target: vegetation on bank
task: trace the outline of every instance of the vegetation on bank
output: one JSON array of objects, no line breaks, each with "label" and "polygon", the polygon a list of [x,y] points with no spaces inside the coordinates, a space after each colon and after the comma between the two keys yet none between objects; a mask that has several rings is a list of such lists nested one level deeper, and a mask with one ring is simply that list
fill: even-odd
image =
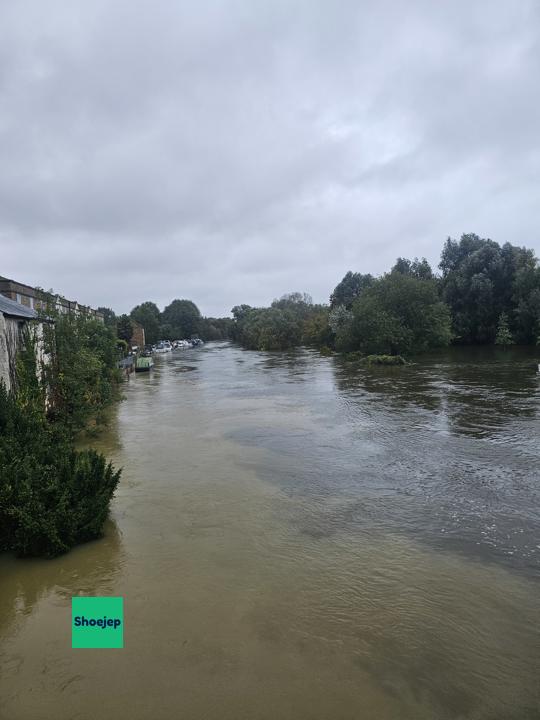
[{"label": "vegetation on bank", "polygon": [[134,307],[129,315],[125,314],[117,316],[112,309],[103,307],[97,309],[103,314],[107,326],[113,328],[119,338],[129,342],[133,334],[133,320],[144,327],[146,342],[153,345],[160,340],[171,340],[198,337],[206,341],[229,339],[233,320],[229,318],[211,318],[202,316],[198,307],[191,300],[181,299],[175,299],[161,312],[156,304],[149,300]]},{"label": "vegetation on bank", "polygon": [[347,353],[359,353],[364,357],[385,356],[408,355],[451,344],[532,344],[540,342],[540,267],[533,251],[507,243],[501,247],[494,241],[467,233],[458,242],[449,238],[444,245],[439,266],[440,274],[435,274],[426,260],[398,258],[392,269],[380,277],[349,271],[332,292],[329,305],[313,305],[309,296],[296,293],[282,297],[267,308],[254,308],[243,304],[232,309],[233,323],[230,329],[230,338],[249,349],[266,350],[289,349],[303,344],[319,347],[325,355],[332,350]]},{"label": "vegetation on bank", "polygon": [[54,556],[66,551],[78,543],[99,537],[108,512],[109,504],[121,474],[100,454],[92,450],[75,450],[75,441],[79,432],[118,396],[116,361],[116,338],[111,330],[99,322],[79,317],[59,315],[54,324],[45,326],[42,350],[44,360],[38,360],[35,336],[28,331],[24,349],[18,354],[17,385],[10,393],[0,384],[0,550],[11,551],[22,556]]},{"label": "vegetation on bank", "polygon": [[313,304],[310,296],[306,294],[292,293],[273,302],[269,308],[253,308],[247,305],[235,306],[232,311],[234,323],[231,329],[231,339],[249,349],[266,350],[281,350],[303,345],[311,345],[322,346],[331,341],[332,332],[328,325],[328,311],[325,306]]}]

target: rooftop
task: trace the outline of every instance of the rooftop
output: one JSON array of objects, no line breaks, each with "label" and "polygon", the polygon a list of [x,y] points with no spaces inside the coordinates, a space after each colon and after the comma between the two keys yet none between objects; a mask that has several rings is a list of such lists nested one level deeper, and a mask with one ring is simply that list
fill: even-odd
[{"label": "rooftop", "polygon": [[38,317],[38,313],[34,310],[28,307],[10,299],[0,294],[0,312],[8,316],[26,319],[35,319]]}]

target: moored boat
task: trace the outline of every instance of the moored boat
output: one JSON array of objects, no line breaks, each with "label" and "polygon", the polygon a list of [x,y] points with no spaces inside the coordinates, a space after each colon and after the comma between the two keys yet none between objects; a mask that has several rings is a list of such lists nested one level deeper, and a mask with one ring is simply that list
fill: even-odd
[{"label": "moored boat", "polygon": [[137,358],[135,365],[135,372],[143,372],[150,371],[154,365],[152,357],[141,356]]}]

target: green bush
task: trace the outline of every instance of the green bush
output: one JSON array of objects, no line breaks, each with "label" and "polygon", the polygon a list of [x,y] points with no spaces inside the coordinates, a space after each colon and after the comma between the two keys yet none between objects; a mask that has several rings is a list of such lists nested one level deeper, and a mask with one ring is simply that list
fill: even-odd
[{"label": "green bush", "polygon": [[54,556],[65,552],[74,545],[100,536],[111,499],[119,481],[121,471],[116,469],[94,450],[76,451],[64,426],[49,423],[37,397],[22,393],[23,403],[7,392],[4,386],[0,384],[0,550],[12,551],[19,555],[34,555]]},{"label": "green bush", "polygon": [[117,366],[117,341],[112,330],[98,321],[81,316],[57,315],[54,323],[45,327],[45,350],[50,360],[43,365],[43,386],[48,398],[48,416],[52,422],[61,423],[74,435],[86,427],[93,417],[119,397],[118,388],[120,376]]}]

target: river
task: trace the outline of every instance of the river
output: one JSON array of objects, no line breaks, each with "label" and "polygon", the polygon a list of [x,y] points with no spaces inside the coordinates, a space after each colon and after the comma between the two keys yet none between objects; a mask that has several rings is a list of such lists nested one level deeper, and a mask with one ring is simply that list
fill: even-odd
[{"label": "river", "polygon": [[[52,561],[0,558],[0,719],[5,720],[171,720],[519,720],[540,718],[540,498],[540,379],[534,374],[538,351],[519,349],[456,349],[422,357],[408,367],[366,369],[337,357],[323,358],[313,351],[279,354],[248,352],[221,342],[157,358],[152,375],[131,377],[109,432],[93,443],[124,469],[104,537]],[[111,595],[124,597],[125,630],[123,650],[71,650],[71,605],[73,595]]]}]

